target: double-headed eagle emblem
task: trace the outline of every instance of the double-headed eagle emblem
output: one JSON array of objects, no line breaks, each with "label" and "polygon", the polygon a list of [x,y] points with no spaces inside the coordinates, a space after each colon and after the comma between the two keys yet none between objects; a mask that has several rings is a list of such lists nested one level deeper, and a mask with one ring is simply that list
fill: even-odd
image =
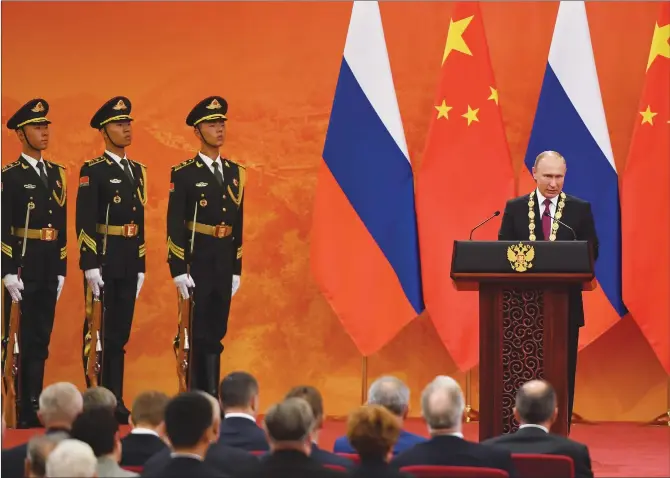
[{"label": "double-headed eagle emblem", "polygon": [[520,242],[519,245],[509,246],[507,250],[507,258],[513,270],[520,272],[524,272],[533,267],[532,262],[535,256],[535,251],[533,246],[524,244]]}]

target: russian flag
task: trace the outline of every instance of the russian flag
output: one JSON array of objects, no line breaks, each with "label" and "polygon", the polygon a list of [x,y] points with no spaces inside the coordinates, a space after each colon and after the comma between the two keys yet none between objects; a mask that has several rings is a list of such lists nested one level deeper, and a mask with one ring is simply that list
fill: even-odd
[{"label": "russian flag", "polygon": [[559,8],[537,110],[525,159],[526,165],[530,171],[537,155],[546,150],[554,150],[563,155],[567,163],[564,192],[591,202],[599,243],[599,257],[596,263],[596,277],[600,287],[595,291],[584,294],[587,337],[582,337],[583,346],[596,338],[627,313],[622,297],[620,206],[618,180],[596,69],[584,1],[561,1]]},{"label": "russian flag", "polygon": [[354,3],[327,132],[315,199],[311,244],[311,264],[314,275],[323,293],[361,353],[366,356],[376,352],[396,335],[405,325],[422,312],[423,306],[412,171],[389,62],[379,7],[376,1]]}]

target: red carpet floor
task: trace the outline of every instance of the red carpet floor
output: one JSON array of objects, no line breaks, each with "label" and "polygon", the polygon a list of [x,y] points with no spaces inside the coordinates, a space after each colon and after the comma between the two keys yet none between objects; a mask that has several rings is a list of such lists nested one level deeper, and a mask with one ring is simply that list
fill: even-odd
[{"label": "red carpet floor", "polygon": [[[638,477],[642,478],[661,477],[670,477],[670,427],[652,427],[628,423],[602,423],[593,425],[575,425],[570,437],[589,446],[596,477]],[[319,440],[321,446],[326,449],[331,449],[335,438],[345,432],[345,422],[341,420],[328,420]],[[2,441],[2,448],[7,448],[25,442],[36,433],[42,433],[38,430],[7,430]],[[426,435],[425,427],[421,419],[411,419],[406,422],[406,429],[415,433]],[[465,424],[464,431],[465,437],[470,440],[478,440],[478,424]],[[127,433],[127,426],[121,433]]]}]

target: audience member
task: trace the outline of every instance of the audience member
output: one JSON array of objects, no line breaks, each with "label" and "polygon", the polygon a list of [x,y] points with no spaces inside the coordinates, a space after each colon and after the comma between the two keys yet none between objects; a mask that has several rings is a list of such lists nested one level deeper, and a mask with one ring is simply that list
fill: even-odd
[{"label": "audience member", "polygon": [[393,455],[393,448],[400,434],[400,424],[394,415],[385,407],[378,405],[368,405],[362,407],[350,414],[347,426],[347,437],[353,448],[360,455],[361,463],[350,476],[358,478],[410,478],[411,475],[401,473],[391,467],[388,463]]},{"label": "audience member", "polygon": [[506,451],[477,443],[465,441],[461,429],[464,415],[464,398],[460,387],[454,379],[446,376],[438,376],[426,387],[422,395],[422,412],[432,438],[427,442],[418,444],[394,458],[391,464],[399,468],[406,466],[419,465],[463,466],[497,468],[507,472],[510,478],[517,476],[510,453]]},{"label": "audience member", "polygon": [[65,439],[58,444],[49,455],[46,462],[46,474],[47,478],[98,478],[96,470],[97,460],[90,446],[78,440],[72,439]]},{"label": "audience member", "polygon": [[239,475],[243,478],[272,478],[295,477],[325,478],[343,476],[343,474],[326,468],[310,457],[312,446],[310,435],[314,425],[314,419],[309,404],[301,398],[290,398],[271,407],[265,416],[264,427],[270,446],[271,454],[262,460],[260,466],[260,471],[253,474]]},{"label": "audience member", "polygon": [[311,435],[312,442],[310,455],[312,459],[324,465],[337,465],[349,469],[353,467],[353,461],[322,449],[318,445],[319,432],[323,428],[324,420],[324,413],[323,400],[319,391],[315,388],[311,386],[297,386],[290,390],[285,398],[302,398],[309,404],[315,421]]},{"label": "audience member", "polygon": [[256,419],[259,408],[259,387],[255,377],[245,372],[232,372],[221,381],[219,397],[224,414],[224,420],[221,427],[219,442],[225,445],[249,451],[264,451],[270,449],[263,431],[256,423]]},{"label": "audience member", "polygon": [[97,458],[97,474],[101,477],[126,477],[139,476],[136,473],[122,469],[119,465],[122,452],[119,434],[119,425],[113,410],[106,407],[94,407],[82,412],[73,423],[71,433],[72,438],[79,440],[89,445]]},{"label": "audience member", "polygon": [[171,399],[165,410],[165,428],[172,450],[169,460],[149,471],[145,468],[142,476],[171,477],[185,477],[189,476],[206,478],[213,477],[228,477],[231,476],[220,472],[203,462],[208,449],[212,443],[216,442],[217,432],[213,416],[211,403],[202,392],[184,392]]},{"label": "audience member", "polygon": [[38,435],[31,438],[27,445],[27,456],[25,460],[25,476],[29,478],[43,478],[46,474],[46,461],[48,456],[59,443],[64,440],[69,438],[68,434],[64,432],[49,433],[51,434]]},{"label": "audience member", "polygon": [[107,388],[101,386],[97,386],[86,389],[83,393],[83,410],[87,410],[99,407],[108,408],[114,411],[117,405],[117,400],[113,393]]},{"label": "audience member", "polygon": [[505,449],[513,453],[547,454],[568,456],[574,461],[575,478],[593,478],[590,455],[587,446],[565,437],[550,433],[550,429],[556,418],[558,413],[556,393],[549,383],[539,380],[533,380],[524,384],[517,392],[514,413],[515,417],[520,424],[519,430],[514,433],[492,438],[483,443]]},{"label": "audience member", "polygon": [[122,456],[120,466],[143,466],[149,458],[162,450],[167,449],[167,446],[163,439],[164,435],[164,420],[165,408],[170,399],[165,393],[156,391],[147,391],[138,395],[133,402],[129,423],[132,428],[131,432],[121,440]]},{"label": "audience member", "polygon": [[[408,387],[402,381],[395,377],[391,376],[384,376],[377,379],[371,386],[368,392],[368,397],[367,404],[374,405],[379,405],[384,407],[395,415],[401,428],[400,435],[394,446],[393,453],[396,455],[410,448],[416,444],[425,442],[427,438],[402,430],[403,423],[406,418],[409,411],[410,391]],[[336,439],[333,449],[335,453],[356,453],[345,435]]]},{"label": "audience member", "polygon": [[[57,382],[45,388],[40,395],[39,402],[38,418],[45,428],[45,433],[49,434],[57,432],[69,432],[73,421],[82,410],[82,395],[73,384],[65,382]],[[25,469],[25,459],[27,455],[27,444],[25,443],[2,451],[2,478],[23,478]]]}]

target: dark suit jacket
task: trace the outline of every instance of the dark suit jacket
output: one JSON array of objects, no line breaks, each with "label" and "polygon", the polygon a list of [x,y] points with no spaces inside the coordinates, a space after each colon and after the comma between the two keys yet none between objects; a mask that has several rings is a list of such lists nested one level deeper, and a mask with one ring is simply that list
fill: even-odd
[{"label": "dark suit jacket", "polygon": [[166,444],[157,436],[150,434],[135,434],[131,433],[121,439],[122,451],[120,466],[144,466],[147,461],[154,455],[164,449],[168,448]]},{"label": "dark suit jacket", "polygon": [[[394,444],[393,454],[397,455],[419,443],[422,443],[428,441],[425,437],[408,432],[401,429],[399,437],[395,445]],[[336,453],[349,453],[353,454],[357,453],[350,444],[346,436],[343,436],[336,439],[333,450]]]},{"label": "dark suit jacket", "polygon": [[179,457],[169,458],[167,462],[160,468],[150,472],[144,470],[141,476],[169,477],[180,478],[186,477],[219,478],[231,478],[231,475],[225,474],[211,467],[204,462],[194,458],[177,456]]},{"label": "dark suit jacket", "polygon": [[[210,446],[205,456],[204,463],[213,469],[220,473],[236,477],[241,474],[249,472],[253,473],[258,471],[260,465],[258,459],[254,456],[243,450],[223,445],[218,442]],[[144,464],[144,473],[160,474],[160,470],[170,461],[170,450],[166,448],[153,456]]]},{"label": "dark suit jacket", "polygon": [[593,478],[590,455],[587,446],[565,437],[558,435],[547,433],[543,430],[536,427],[524,427],[514,433],[503,435],[486,440],[482,443],[509,450],[512,454],[519,453],[560,455],[571,457],[574,463],[575,478]]},{"label": "dark suit jacket", "polygon": [[516,477],[517,475],[510,453],[506,450],[467,441],[457,436],[436,436],[425,443],[418,444],[394,458],[391,463],[395,468],[401,468],[405,466],[424,465],[460,466],[483,467],[500,469],[508,472],[510,478]]},{"label": "dark suit jacket", "polygon": [[352,461],[347,458],[339,456],[335,454],[320,448],[316,444],[312,444],[312,448],[310,457],[315,461],[323,465],[336,465],[341,466],[348,470],[352,469],[354,465]]},{"label": "dark suit jacket", "polygon": [[[577,240],[586,240],[592,245],[594,261],[598,258],[598,240],[593,216],[590,203],[573,196],[566,194],[565,204],[560,221],[574,229]],[[498,236],[498,240],[519,241],[529,241],[529,209],[528,205],[530,194],[526,195],[512,199],[507,202]],[[584,325],[583,301],[580,286],[571,290],[569,298],[569,316],[571,321],[580,327]],[[534,190],[535,200],[534,208],[535,216],[535,233],[537,241],[545,240],[542,228],[539,200]],[[556,241],[569,241],[574,240],[573,234],[568,228],[559,224],[556,236]]]},{"label": "dark suit jacket", "polygon": [[412,475],[400,472],[389,464],[381,460],[362,460],[360,464],[348,475],[352,478],[412,478]]},{"label": "dark suit jacket", "polygon": [[239,474],[239,478],[332,478],[346,476],[346,473],[325,468],[315,460],[299,451],[287,450],[274,451],[260,462],[260,470],[254,473]]},{"label": "dark suit jacket", "polygon": [[219,442],[224,445],[249,451],[264,451],[269,450],[269,446],[264,431],[254,422],[247,418],[241,417],[228,417],[223,420],[221,424]]},{"label": "dark suit jacket", "polygon": [[[2,478],[23,478],[25,469],[25,460],[27,456],[27,443],[24,443],[15,447],[3,450],[1,456]],[[60,432],[65,432],[69,434],[69,430],[52,428],[45,431],[45,434]]]}]

